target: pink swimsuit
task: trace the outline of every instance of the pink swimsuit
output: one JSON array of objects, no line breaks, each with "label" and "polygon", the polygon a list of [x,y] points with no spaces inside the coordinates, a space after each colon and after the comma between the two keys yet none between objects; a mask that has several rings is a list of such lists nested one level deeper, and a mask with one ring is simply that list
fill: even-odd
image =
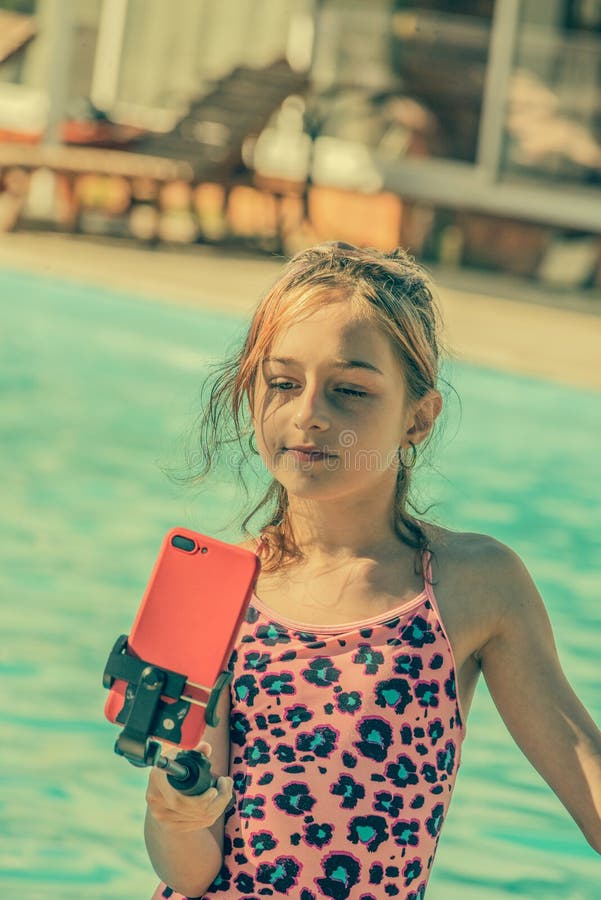
[{"label": "pink swimsuit", "polygon": [[[380,900],[386,896],[414,900],[423,898],[459,766],[465,730],[456,690],[454,657],[443,627],[435,596],[427,579],[424,591],[412,601],[383,614],[357,622],[333,626],[308,626],[271,613],[256,596],[252,601],[232,654],[230,775],[234,778],[235,806],[226,814],[223,867],[202,900],[252,900],[281,895],[303,900],[325,897],[341,900]],[[152,899],[182,897],[161,884]],[[430,557],[426,554],[425,571],[430,579]]]}]

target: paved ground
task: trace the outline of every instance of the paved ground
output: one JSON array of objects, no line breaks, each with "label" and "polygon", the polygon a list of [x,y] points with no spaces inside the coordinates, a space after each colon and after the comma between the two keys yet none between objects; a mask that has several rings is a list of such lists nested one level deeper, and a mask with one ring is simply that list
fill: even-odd
[{"label": "paved ground", "polygon": [[[506,277],[469,272],[434,270],[446,325],[447,343],[453,355],[460,359],[551,379],[562,383],[601,390],[601,300],[600,295],[556,294]],[[250,314],[261,294],[274,282],[281,268],[282,260],[220,253],[206,248],[153,251],[118,242],[104,242],[53,234],[16,234],[0,235],[0,267],[23,269],[111,287],[163,300]]]}]

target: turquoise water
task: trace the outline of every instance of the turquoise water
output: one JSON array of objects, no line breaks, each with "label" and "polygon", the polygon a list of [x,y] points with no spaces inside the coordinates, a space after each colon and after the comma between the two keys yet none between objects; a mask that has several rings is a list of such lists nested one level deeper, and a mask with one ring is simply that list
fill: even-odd
[{"label": "turquoise water", "polygon": [[[0,527],[0,590],[2,598],[3,762],[0,771],[0,886],[24,900],[48,897],[128,900],[149,897],[155,883],[141,839],[146,775],[112,754],[115,728],[104,721],[101,673],[115,637],[129,628],[164,531],[176,523],[214,533],[230,520],[235,493],[225,480],[215,482],[200,496],[168,482],[160,467],[180,460],[181,438],[196,414],[200,381],[207,364],[242,334],[243,322],[234,316],[173,306],[110,291],[5,270],[0,273],[3,485]],[[488,532],[514,547],[523,557],[545,598],[566,674],[592,715],[600,722],[599,669],[599,535],[601,531],[601,405],[597,394],[473,366],[456,364],[450,373],[463,407],[450,395],[447,425],[432,468],[419,476],[424,502],[438,501],[433,515],[449,527]],[[428,892],[428,900],[493,900],[506,896],[590,900],[597,897],[601,865],[562,806],[514,745],[481,683],[470,716],[462,768]],[[239,533],[231,526],[218,536],[235,541]]]}]

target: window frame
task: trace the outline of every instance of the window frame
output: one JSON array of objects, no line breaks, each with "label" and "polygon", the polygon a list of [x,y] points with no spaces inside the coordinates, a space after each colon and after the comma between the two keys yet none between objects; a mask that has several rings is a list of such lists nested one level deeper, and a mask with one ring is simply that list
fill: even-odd
[{"label": "window frame", "polygon": [[546,184],[527,176],[503,175],[502,164],[507,103],[516,50],[517,35],[523,8],[523,0],[495,0],[475,163],[441,159],[404,160],[395,164],[374,159],[385,188],[404,197],[438,206],[446,206],[499,215],[563,227],[595,231],[601,231],[601,188],[566,184]]}]

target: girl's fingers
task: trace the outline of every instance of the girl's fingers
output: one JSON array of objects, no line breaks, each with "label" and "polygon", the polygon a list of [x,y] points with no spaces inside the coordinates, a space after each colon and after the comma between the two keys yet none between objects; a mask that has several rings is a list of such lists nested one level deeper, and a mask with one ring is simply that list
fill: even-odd
[{"label": "girl's fingers", "polygon": [[215,787],[210,788],[204,795],[210,805],[226,803],[231,799],[233,784],[232,779],[224,776],[220,776]]},{"label": "girl's fingers", "polygon": [[218,780],[218,786],[209,789],[201,795],[190,797],[180,795],[174,797],[148,795],[148,805],[155,819],[165,825],[183,832],[211,826],[233,803],[233,783],[231,778],[222,776]]},{"label": "girl's fingers", "polygon": [[219,791],[227,795],[231,795],[233,791],[233,779],[228,776],[219,776],[217,783],[217,787]]},{"label": "girl's fingers", "polygon": [[211,787],[201,795],[187,796],[180,793],[169,784],[164,773],[152,770],[149,777],[146,798],[148,804],[155,812],[160,808],[171,811],[175,816],[195,818],[202,815],[208,811],[213,814],[218,810],[218,816],[230,802],[233,794],[233,779],[228,776],[220,776],[215,786]]},{"label": "girl's fingers", "polygon": [[205,741],[201,741],[197,746],[196,749],[207,757],[209,758],[212,753],[212,745]]}]

